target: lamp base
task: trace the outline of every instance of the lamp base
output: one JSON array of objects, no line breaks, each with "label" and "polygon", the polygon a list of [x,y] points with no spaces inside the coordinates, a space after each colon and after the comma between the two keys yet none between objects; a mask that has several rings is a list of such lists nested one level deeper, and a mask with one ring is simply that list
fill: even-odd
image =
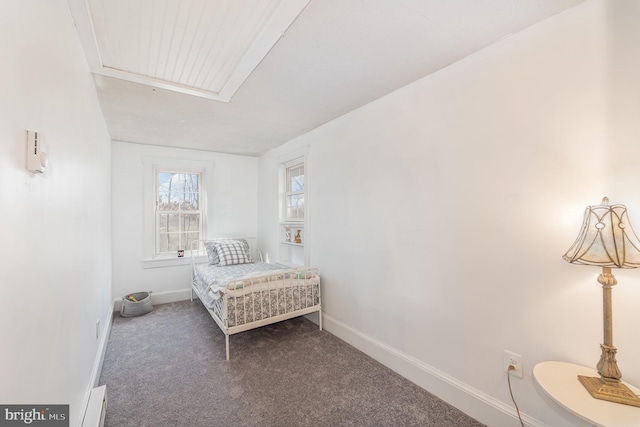
[{"label": "lamp base", "polygon": [[605,382],[601,377],[589,377],[578,375],[578,378],[583,385],[591,395],[594,398],[633,406],[640,407],[640,397],[632,392],[627,386],[620,382]]}]

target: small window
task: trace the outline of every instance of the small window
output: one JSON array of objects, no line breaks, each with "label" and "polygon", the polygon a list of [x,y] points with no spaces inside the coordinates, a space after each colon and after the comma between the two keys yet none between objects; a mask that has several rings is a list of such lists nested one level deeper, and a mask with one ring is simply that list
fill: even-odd
[{"label": "small window", "polygon": [[158,170],[156,174],[155,254],[174,253],[178,250],[191,250],[191,242],[200,240],[202,228],[201,183],[202,177],[201,173],[181,172]]},{"label": "small window", "polygon": [[300,163],[286,168],[286,184],[284,208],[285,208],[285,221],[304,221],[305,193],[305,185],[304,164]]}]

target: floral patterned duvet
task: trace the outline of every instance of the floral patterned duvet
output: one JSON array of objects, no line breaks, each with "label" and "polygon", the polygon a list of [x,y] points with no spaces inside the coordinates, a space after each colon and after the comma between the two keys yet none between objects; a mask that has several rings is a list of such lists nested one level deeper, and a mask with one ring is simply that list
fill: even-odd
[{"label": "floral patterned duvet", "polygon": [[204,263],[196,265],[194,269],[193,282],[199,296],[204,305],[211,310],[229,327],[257,321],[302,309],[315,306],[320,304],[320,278],[314,270],[293,270],[283,264],[257,262],[221,267]]}]

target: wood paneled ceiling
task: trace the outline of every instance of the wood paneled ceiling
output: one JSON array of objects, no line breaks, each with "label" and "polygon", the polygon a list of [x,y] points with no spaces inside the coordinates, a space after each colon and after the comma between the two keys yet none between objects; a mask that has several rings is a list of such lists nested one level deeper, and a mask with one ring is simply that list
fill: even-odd
[{"label": "wood paneled ceiling", "polygon": [[89,67],[94,74],[98,96],[111,137],[115,140],[250,155],[258,155],[465,57],[505,37],[576,5],[583,0],[202,0],[68,0]]},{"label": "wood paneled ceiling", "polygon": [[173,0],[86,0],[84,15],[93,31],[83,34],[84,48],[89,53],[91,71],[95,73],[225,102],[229,100],[304,8],[310,0],[207,0],[195,1]]}]

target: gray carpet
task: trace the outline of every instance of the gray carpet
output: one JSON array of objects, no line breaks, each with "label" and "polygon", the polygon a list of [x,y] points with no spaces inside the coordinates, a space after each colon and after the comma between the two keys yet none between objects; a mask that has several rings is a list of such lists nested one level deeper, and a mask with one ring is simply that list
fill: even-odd
[{"label": "gray carpet", "polygon": [[234,426],[435,426],[482,426],[478,422],[385,367],[304,318],[298,318],[231,336],[231,361],[225,361],[224,336],[199,301],[156,305],[153,312],[135,319],[115,316],[99,384],[107,384],[108,406],[106,424],[111,427],[144,426],[164,427],[175,426]]}]

